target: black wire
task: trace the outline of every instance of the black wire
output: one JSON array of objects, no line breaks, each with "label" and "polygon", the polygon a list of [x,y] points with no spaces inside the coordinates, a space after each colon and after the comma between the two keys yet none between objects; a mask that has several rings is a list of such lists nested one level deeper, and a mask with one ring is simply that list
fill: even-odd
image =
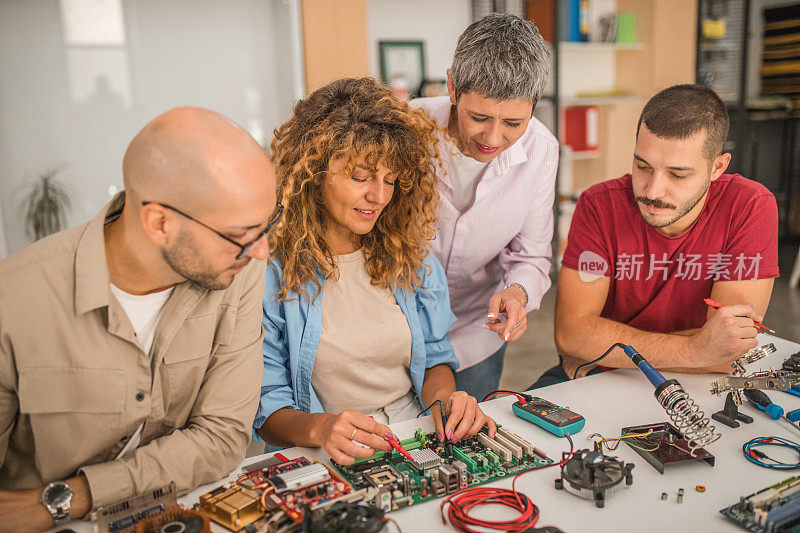
[{"label": "black wire", "polygon": [[577,367],[573,374],[572,379],[576,379],[579,371],[583,368],[587,366],[595,364],[600,361],[606,357],[612,352],[614,348],[618,347],[624,349],[626,345],[622,343],[617,342],[612,345],[608,350],[599,357],[591,361],[584,363]]},{"label": "black wire", "polygon": [[489,396],[498,393],[502,393],[514,395],[517,395],[526,399],[526,401],[532,401],[533,396],[524,393],[508,390],[503,390],[500,389],[489,392],[480,402],[485,402]]},{"label": "black wire", "polygon": [[438,402],[441,406],[442,412],[444,411],[444,405],[441,401],[437,399],[428,406],[423,409],[417,416],[417,418],[418,418],[424,414],[425,412],[431,410]]}]

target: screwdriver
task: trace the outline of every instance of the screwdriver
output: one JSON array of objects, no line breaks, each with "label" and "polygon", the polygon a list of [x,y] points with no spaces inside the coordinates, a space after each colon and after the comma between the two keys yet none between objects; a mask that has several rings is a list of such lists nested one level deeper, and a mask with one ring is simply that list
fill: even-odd
[{"label": "screwdriver", "polygon": [[745,389],[743,392],[749,401],[759,409],[766,412],[773,420],[778,420],[783,416],[784,412],[782,407],[772,402],[765,392],[757,389]]}]

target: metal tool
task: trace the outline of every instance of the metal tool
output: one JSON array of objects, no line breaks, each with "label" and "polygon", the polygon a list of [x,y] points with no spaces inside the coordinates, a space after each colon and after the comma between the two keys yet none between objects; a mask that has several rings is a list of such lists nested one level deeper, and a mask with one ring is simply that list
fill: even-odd
[{"label": "metal tool", "polygon": [[719,439],[720,435],[715,432],[715,427],[711,425],[705,414],[683,388],[677,380],[672,379],[668,380],[653,367],[631,346],[625,346],[624,351],[648,379],[655,388],[655,397],[665,410],[667,414],[686,440],[691,453]]},{"label": "metal tool", "polygon": [[774,420],[778,420],[783,416],[784,412],[782,407],[772,402],[770,398],[762,390],[748,389],[743,391],[743,393],[748,400],[759,409],[765,412]]}]

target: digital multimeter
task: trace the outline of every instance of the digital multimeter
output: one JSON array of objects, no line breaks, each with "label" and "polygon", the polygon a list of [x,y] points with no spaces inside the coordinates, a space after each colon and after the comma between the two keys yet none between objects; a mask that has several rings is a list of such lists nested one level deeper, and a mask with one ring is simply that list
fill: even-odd
[{"label": "digital multimeter", "polygon": [[512,406],[513,412],[518,416],[541,427],[554,435],[562,437],[573,434],[581,430],[585,424],[584,417],[566,408],[557,405],[538,397],[533,397],[527,402],[516,401]]}]

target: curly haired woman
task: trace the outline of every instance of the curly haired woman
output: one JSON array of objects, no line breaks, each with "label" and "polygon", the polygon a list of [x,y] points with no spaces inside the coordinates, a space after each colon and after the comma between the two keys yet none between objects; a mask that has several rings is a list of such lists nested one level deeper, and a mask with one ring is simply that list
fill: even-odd
[{"label": "curly haired woman", "polygon": [[435,235],[437,200],[434,168],[441,163],[436,148],[435,125],[426,115],[393,98],[389,90],[370,78],[336,80],[297,103],[292,118],[278,129],[270,147],[278,179],[278,194],[285,214],[270,236],[271,260],[264,300],[264,372],[260,405],[254,424],[255,433],[270,445],[323,447],[334,460],[345,465],[390,447],[384,438],[393,436],[386,424],[414,417],[439,399],[449,415],[445,428],[435,415],[437,435],[452,441],[475,434],[485,423],[494,437],[495,425],[479,408],[476,399],[456,390],[453,371],[458,365],[447,331],[456,319],[450,309],[445,274],[427,244]]}]

